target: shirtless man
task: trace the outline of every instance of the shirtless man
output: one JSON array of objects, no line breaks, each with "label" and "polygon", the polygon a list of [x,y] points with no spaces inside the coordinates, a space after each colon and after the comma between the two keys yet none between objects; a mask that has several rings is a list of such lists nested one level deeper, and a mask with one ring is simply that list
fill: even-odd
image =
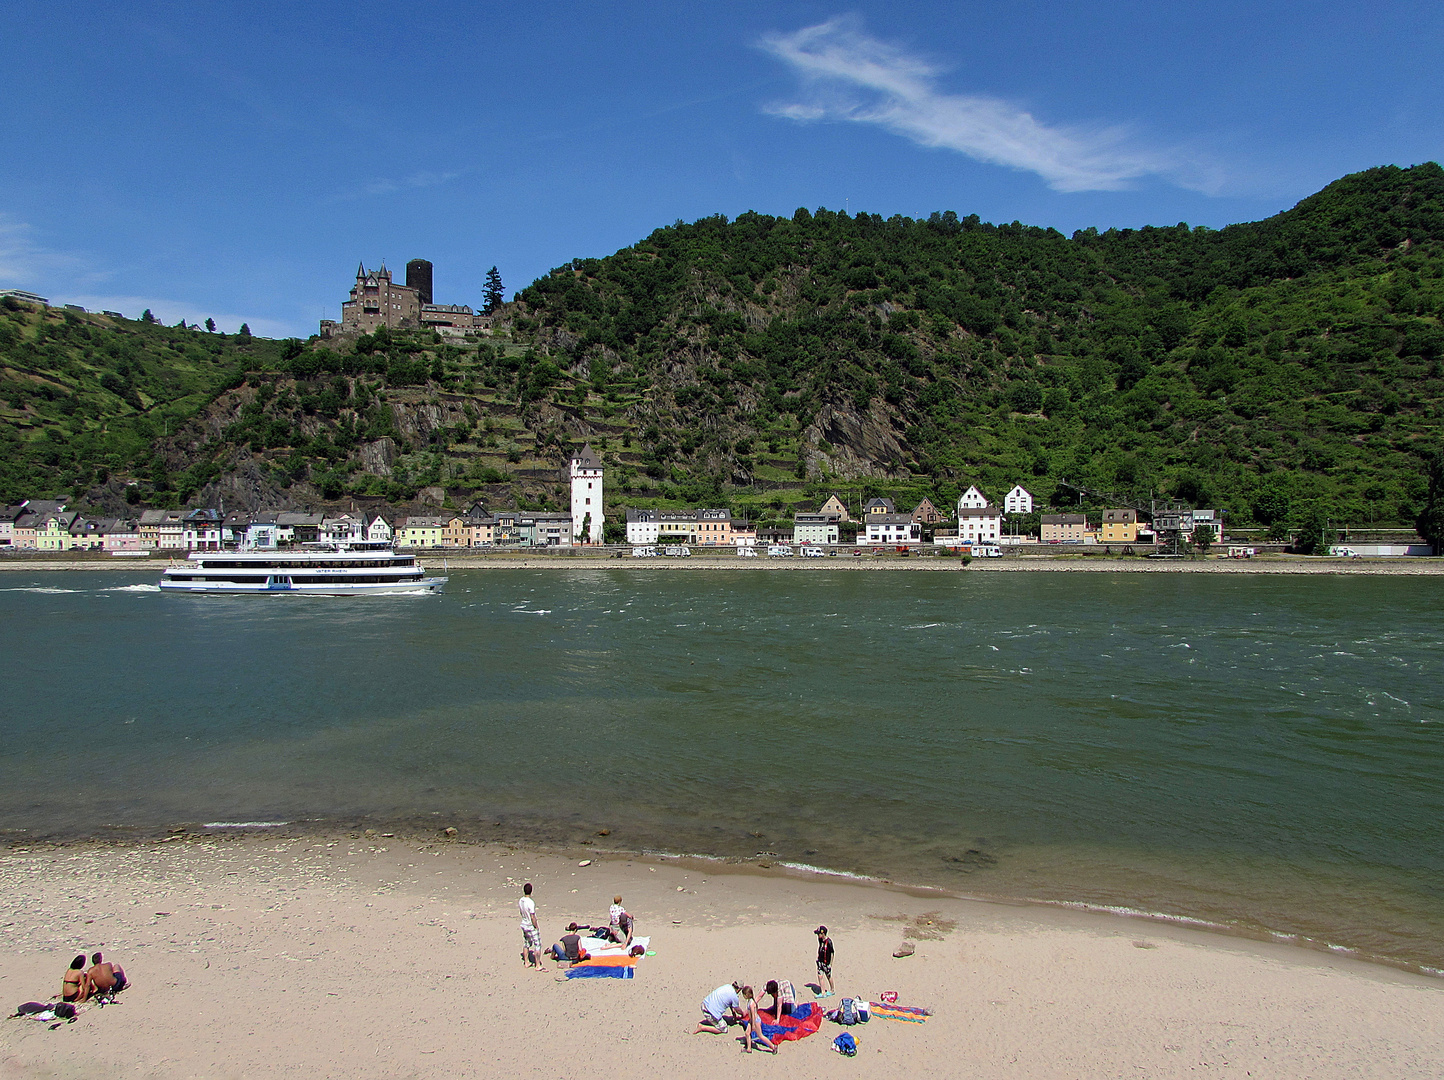
[{"label": "shirtless man", "polygon": [[94,988],[85,969],[86,956],[82,953],[74,959],[63,977],[61,1001],[73,1003],[83,1003],[92,995]]},{"label": "shirtless man", "polygon": [[91,956],[92,966],[87,973],[96,995],[117,993],[126,988],[128,984],[124,971],[119,965],[103,961],[102,953],[96,952]]}]

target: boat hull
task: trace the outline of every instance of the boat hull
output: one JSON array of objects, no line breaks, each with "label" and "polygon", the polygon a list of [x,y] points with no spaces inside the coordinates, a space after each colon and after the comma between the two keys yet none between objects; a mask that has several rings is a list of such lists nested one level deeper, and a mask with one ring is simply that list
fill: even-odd
[{"label": "boat hull", "polygon": [[246,584],[231,582],[180,581],[163,580],[158,584],[163,592],[219,595],[328,596],[377,595],[415,595],[441,592],[448,579],[440,577],[397,582],[346,584],[342,582],[318,584],[303,584],[278,587],[264,583]]}]

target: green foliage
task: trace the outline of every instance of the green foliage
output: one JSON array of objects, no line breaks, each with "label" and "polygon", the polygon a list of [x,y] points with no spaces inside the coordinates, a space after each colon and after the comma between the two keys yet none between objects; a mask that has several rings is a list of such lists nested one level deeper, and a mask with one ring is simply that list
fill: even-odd
[{"label": "green foliage", "polygon": [[[1074,234],[940,213],[925,221],[820,211],[779,218],[751,213],[676,224],[609,258],[575,260],[518,293],[515,325],[569,370],[626,367],[636,374],[648,397],[645,471],[660,479],[671,469],[717,469],[717,455],[687,449],[699,427],[723,430],[733,463],[761,444],[776,455],[799,434],[824,455],[846,449],[937,501],[968,479],[997,495],[1019,480],[1048,492],[1063,480],[1135,497],[1158,491],[1221,507],[1236,524],[1288,521],[1291,506],[1320,505],[1351,521],[1411,522],[1419,509],[1417,445],[1434,429],[1444,389],[1444,170],[1431,163],[1408,169],[1382,168],[1346,177],[1273,219],[1216,230],[1180,226]],[[794,451],[777,479],[813,480],[828,458]]]},{"label": "green foliage", "polygon": [[[69,495],[102,482],[139,480],[137,501],[178,500],[249,461],[280,487],[307,482],[323,492],[406,499],[420,486],[509,485],[512,498],[553,499],[549,474],[588,429],[609,458],[609,492],[640,503],[728,505],[780,518],[840,487],[947,505],[971,482],[995,498],[1020,481],[1044,504],[1079,506],[1075,485],[1135,497],[1164,493],[1225,510],[1232,525],[1255,524],[1276,536],[1307,533],[1321,520],[1378,525],[1444,522],[1444,495],[1422,462],[1437,445],[1444,390],[1444,170],[1433,164],[1353,174],[1272,219],[1215,230],[1177,226],[1073,234],[940,212],[925,220],[823,211],[679,222],[608,258],[573,260],[501,304],[500,273],[487,274],[499,335],[463,349],[427,333],[381,328],[346,347],[208,333],[0,304],[0,498]],[[400,456],[389,479],[360,472],[363,445],[386,438]]]}]

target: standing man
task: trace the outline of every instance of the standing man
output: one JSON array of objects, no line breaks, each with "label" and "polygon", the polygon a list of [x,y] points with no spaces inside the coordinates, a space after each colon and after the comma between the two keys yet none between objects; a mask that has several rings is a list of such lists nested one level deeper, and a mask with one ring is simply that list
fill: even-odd
[{"label": "standing man", "polygon": [[833,944],[828,936],[828,928],[824,925],[820,925],[815,932],[818,942],[817,962],[816,962],[820,990],[825,979],[826,985],[826,990],[819,993],[819,997],[828,997],[833,996],[834,992],[831,970],[834,952]]},{"label": "standing man", "polygon": [[521,916],[521,926],[524,937],[523,959],[526,964],[538,970],[545,970],[541,963],[541,938],[536,915],[536,905],[532,897],[533,887],[532,883],[526,882],[523,889],[524,894],[519,901],[519,908]]}]

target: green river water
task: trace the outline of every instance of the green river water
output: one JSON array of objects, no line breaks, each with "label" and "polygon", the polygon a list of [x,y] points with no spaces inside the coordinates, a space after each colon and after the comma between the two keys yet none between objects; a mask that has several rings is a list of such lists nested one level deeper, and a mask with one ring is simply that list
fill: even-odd
[{"label": "green river water", "polygon": [[0,581],[0,834],[15,839],[141,833],[176,823],[455,824],[468,836],[571,844],[610,830],[599,846],[784,862],[979,895],[1095,905],[1189,920],[1433,969],[1444,968],[1444,617],[1444,579],[1130,574],[577,570],[455,571],[443,596],[390,598],[196,597],[162,595],[132,574],[7,572]]}]

